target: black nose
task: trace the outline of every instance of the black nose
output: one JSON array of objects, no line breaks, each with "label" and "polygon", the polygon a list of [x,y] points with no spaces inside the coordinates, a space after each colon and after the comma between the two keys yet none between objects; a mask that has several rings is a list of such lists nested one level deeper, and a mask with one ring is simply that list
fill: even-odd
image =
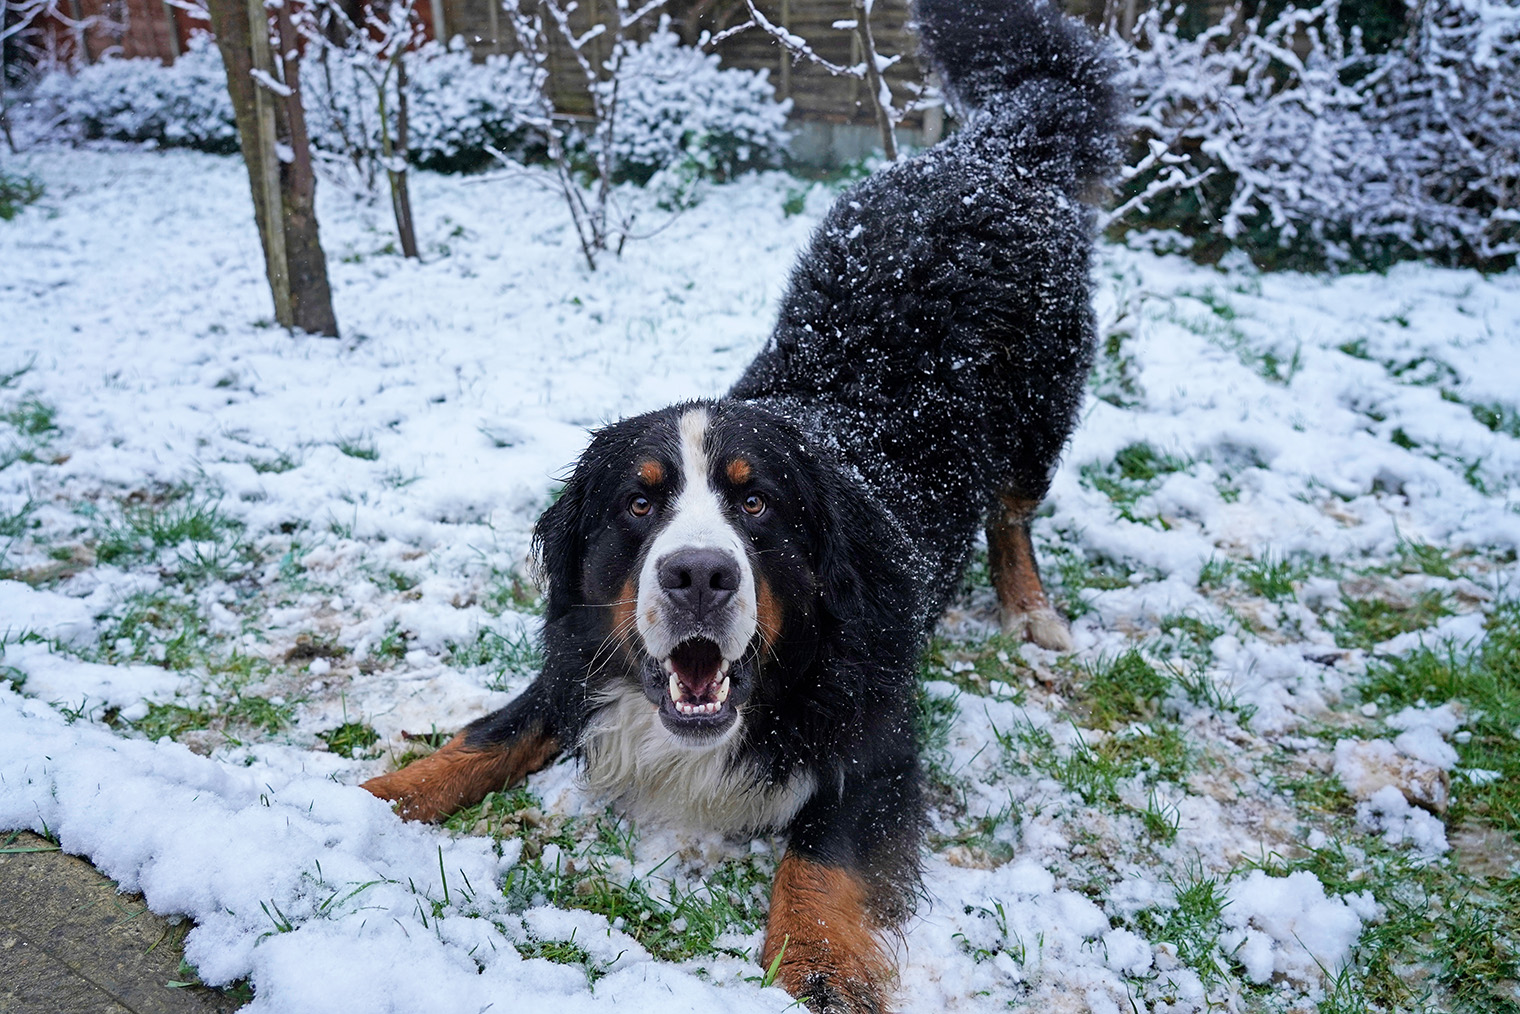
[{"label": "black nose", "polygon": [[724,605],[732,598],[740,583],[739,565],[730,552],[712,549],[688,549],[672,553],[661,560],[657,568],[660,585],[672,603],[691,613],[693,619],[700,620],[708,612]]}]

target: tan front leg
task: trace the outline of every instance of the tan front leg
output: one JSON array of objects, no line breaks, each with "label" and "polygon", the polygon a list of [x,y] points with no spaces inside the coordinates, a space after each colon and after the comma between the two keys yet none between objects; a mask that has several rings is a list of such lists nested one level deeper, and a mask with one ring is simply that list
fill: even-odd
[{"label": "tan front leg", "polygon": [[858,876],[842,868],[814,862],[789,852],[779,865],[773,886],[766,939],[760,963],[767,969],[781,956],[775,982],[804,1002],[813,1014],[887,1014],[894,966],[876,936],[876,928],[866,906],[867,888]]},{"label": "tan front leg", "polygon": [[466,745],[466,733],[461,732],[435,753],[414,762],[399,770],[364,782],[362,787],[376,796],[395,802],[395,810],[403,819],[427,822],[440,821],[455,811],[478,802],[491,792],[507,787],[546,765],[559,751],[558,740],[544,734],[519,736],[507,743],[476,748]]}]

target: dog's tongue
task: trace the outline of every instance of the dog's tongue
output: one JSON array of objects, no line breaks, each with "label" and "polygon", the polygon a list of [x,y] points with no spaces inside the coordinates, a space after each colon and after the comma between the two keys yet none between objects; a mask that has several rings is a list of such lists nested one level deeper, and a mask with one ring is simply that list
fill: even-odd
[{"label": "dog's tongue", "polygon": [[716,692],[722,658],[721,649],[714,643],[703,638],[682,643],[672,651],[669,659],[683,696],[698,701],[713,697]]}]

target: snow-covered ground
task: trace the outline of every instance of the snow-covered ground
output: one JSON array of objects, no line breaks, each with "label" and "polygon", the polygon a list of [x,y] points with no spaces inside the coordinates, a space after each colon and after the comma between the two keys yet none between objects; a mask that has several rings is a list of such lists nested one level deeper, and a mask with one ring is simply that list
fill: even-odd
[{"label": "snow-covered ground", "polygon": [[[621,415],[724,390],[764,339],[792,257],[835,193],[796,180],[776,173],[725,185],[593,275],[585,270],[557,199],[528,176],[485,182],[420,174],[414,185],[423,263],[395,256],[383,217],[326,188],[319,207],[342,339],[294,338],[273,327],[242,166],[236,160],[179,152],[40,150],[24,160],[48,195],[0,232],[0,476],[0,827],[46,831],[161,911],[194,919],[186,954],[209,984],[251,980],[256,1011],[674,1010],[781,1011],[792,1002],[756,968],[766,878],[780,846],[621,824],[559,764],[453,830],[405,825],[356,785],[423,746],[402,735],[446,731],[510,699],[533,675],[534,594],[524,575],[531,525],[592,427]],[[1330,891],[1315,874],[1266,861],[1330,841],[1442,862],[1447,781],[1464,773],[1452,746],[1465,717],[1447,706],[1385,714],[1356,694],[1371,648],[1393,654],[1436,639],[1477,651],[1487,613],[1514,596],[1520,531],[1520,278],[1401,265],[1385,276],[1272,276],[1106,246],[1098,266],[1105,341],[1089,404],[1035,533],[1050,581],[1075,619],[1076,655],[1067,658],[995,638],[985,577],[946,618],[925,674],[935,804],[924,901],[899,944],[903,1011],[1196,1009],[1312,1006],[1382,908],[1370,892]],[[1305,779],[1336,783],[1355,800],[1355,823],[1335,825],[1299,802]],[[1215,895],[1201,956],[1178,920],[1206,886]],[[1356,602],[1386,603],[1396,626],[1358,641]]]}]

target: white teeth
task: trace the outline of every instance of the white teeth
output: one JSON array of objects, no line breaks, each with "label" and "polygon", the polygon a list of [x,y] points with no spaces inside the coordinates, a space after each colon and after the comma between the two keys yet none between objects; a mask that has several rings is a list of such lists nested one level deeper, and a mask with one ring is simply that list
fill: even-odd
[{"label": "white teeth", "polygon": [[715,692],[715,700],[704,703],[689,703],[683,699],[684,693],[673,664],[668,658],[662,663],[668,674],[668,690],[673,706],[679,714],[686,716],[713,715],[721,711],[731,692],[731,678],[727,675],[731,663],[726,660],[721,662],[718,670],[719,682]]},{"label": "white teeth", "polygon": [[692,704],[679,700],[673,702],[678,713],[688,716],[707,715],[716,714],[721,708],[721,702],[711,702],[703,704]]}]

